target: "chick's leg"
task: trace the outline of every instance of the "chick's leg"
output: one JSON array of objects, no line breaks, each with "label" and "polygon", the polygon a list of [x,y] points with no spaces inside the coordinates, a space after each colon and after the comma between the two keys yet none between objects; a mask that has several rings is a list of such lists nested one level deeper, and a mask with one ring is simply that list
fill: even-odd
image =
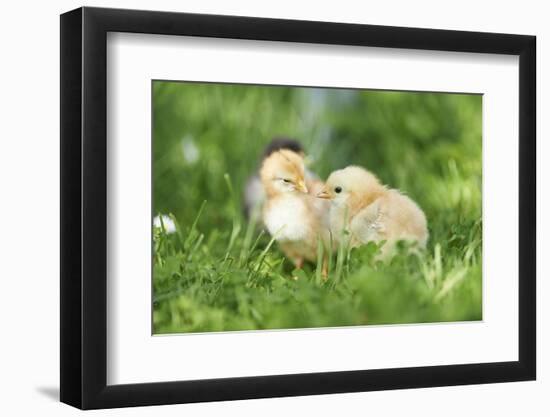
[{"label": "chick's leg", "polygon": [[322,266],[322,270],[321,272],[323,280],[326,281],[328,278],[328,257],[326,254],[323,258]]},{"label": "chick's leg", "polygon": [[[304,259],[301,257],[296,257],[292,259],[294,263],[295,267],[296,270],[302,269],[304,263]],[[296,281],[300,278],[296,275],[293,275],[292,278],[292,279]]]}]

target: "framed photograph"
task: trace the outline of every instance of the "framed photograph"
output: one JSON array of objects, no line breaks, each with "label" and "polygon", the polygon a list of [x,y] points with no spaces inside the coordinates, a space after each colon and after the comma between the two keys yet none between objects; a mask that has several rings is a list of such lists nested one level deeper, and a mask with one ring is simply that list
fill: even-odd
[{"label": "framed photograph", "polygon": [[536,250],[535,133],[535,40],[533,36],[241,17],[94,8],[84,7],[61,15],[61,402],[86,409],[532,380],[536,376],[535,256]]}]

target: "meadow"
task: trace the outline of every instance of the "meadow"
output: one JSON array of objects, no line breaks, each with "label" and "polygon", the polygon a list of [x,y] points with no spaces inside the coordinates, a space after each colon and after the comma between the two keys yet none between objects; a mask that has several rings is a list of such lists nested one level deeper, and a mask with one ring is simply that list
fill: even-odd
[{"label": "meadow", "polygon": [[[172,333],[438,322],[480,320],[482,315],[482,99],[481,95],[254,86],[153,81],[153,214],[162,218],[153,229],[153,333]],[[426,250],[416,254],[403,249],[388,263],[377,261],[378,246],[371,244],[349,251],[339,250],[331,257],[328,280],[321,277],[320,265],[310,264],[296,271],[261,226],[243,217],[242,191],[247,178],[258,170],[262,151],[275,135],[296,138],[308,153],[309,168],[324,179],[334,170],[352,164],[366,167],[392,188],[398,188],[415,200],[427,215],[430,237]]]}]

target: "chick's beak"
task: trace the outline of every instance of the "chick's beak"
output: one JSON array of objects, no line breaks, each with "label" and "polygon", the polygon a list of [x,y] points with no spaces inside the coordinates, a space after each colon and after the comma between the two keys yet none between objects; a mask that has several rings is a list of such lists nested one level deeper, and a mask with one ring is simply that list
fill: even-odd
[{"label": "chick's beak", "polygon": [[299,181],[297,184],[297,189],[302,192],[306,194],[308,193],[308,190],[304,182],[305,181]]},{"label": "chick's beak", "polygon": [[331,197],[327,190],[325,189],[322,190],[322,191],[317,194],[318,199],[319,198],[326,199],[331,199]]}]

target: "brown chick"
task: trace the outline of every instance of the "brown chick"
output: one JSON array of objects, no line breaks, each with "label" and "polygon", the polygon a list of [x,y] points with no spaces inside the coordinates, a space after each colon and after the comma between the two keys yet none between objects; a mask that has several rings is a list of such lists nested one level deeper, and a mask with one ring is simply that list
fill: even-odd
[{"label": "brown chick", "polygon": [[350,244],[354,247],[373,241],[375,242],[386,241],[381,250],[381,257],[385,258],[391,255],[395,243],[400,240],[415,241],[420,248],[425,247],[428,239],[428,233],[426,217],[418,205],[411,199],[396,189],[389,189],[381,183],[376,176],[361,167],[351,166],[340,170],[334,171],[329,177],[322,192],[317,196],[331,201],[330,214],[330,229],[336,241],[342,241],[345,231],[349,232]]},{"label": "brown chick", "polygon": [[270,234],[275,237],[286,256],[291,259],[297,268],[301,268],[305,260],[316,262],[318,239],[320,237],[325,240],[328,236],[328,216],[330,204],[309,194],[305,181],[305,171],[303,157],[295,152],[286,149],[282,149],[273,153],[264,160],[260,170],[260,176],[266,196],[266,201],[263,208],[263,221]]}]

